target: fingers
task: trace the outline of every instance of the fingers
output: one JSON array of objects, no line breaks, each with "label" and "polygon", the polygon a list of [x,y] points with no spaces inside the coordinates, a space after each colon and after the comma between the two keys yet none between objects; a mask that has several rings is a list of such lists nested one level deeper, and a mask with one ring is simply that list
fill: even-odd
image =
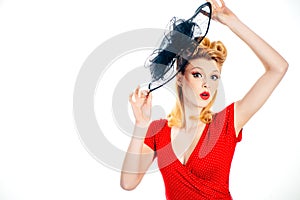
[{"label": "fingers", "polygon": [[211,4],[212,8],[215,8],[214,2],[211,1],[213,0],[206,0],[206,2],[209,2]]},{"label": "fingers", "polygon": [[215,19],[215,10],[217,9],[216,5],[218,5],[215,0],[205,0],[210,3],[212,7],[212,19]]},{"label": "fingers", "polygon": [[220,0],[220,1],[222,5],[222,7],[225,6],[225,2],[222,0]]},{"label": "fingers", "polygon": [[212,5],[214,9],[220,8],[220,7],[219,3],[215,0],[209,0]]},{"label": "fingers", "polygon": [[129,101],[132,105],[133,101],[133,94],[132,92],[129,96]]},{"label": "fingers", "polygon": [[134,94],[135,99],[137,99],[139,95],[140,86],[139,86],[135,89]]},{"label": "fingers", "polygon": [[151,107],[152,105],[152,93],[148,93],[147,95],[146,102],[147,106]]},{"label": "fingers", "polygon": [[147,98],[148,94],[149,94],[149,90],[143,90],[139,87],[141,86],[138,86],[135,91],[135,97],[138,98],[143,98],[141,99]]},{"label": "fingers", "polygon": [[224,0],[206,0],[206,1],[211,3],[212,7],[212,19],[222,23],[225,23],[221,21],[224,19],[224,14],[226,14],[225,11],[227,11],[226,8]]},{"label": "fingers", "polygon": [[129,95],[129,99],[130,103],[136,102],[137,101],[142,100],[146,101],[144,100],[148,99],[149,93],[150,95],[149,90],[141,90],[139,85],[134,91],[134,92]]},{"label": "fingers", "polygon": [[219,1],[215,0],[207,0],[207,2],[210,2],[212,6],[213,10],[219,9],[224,6],[225,6],[225,4],[224,0],[217,0]]},{"label": "fingers", "polygon": [[140,95],[139,93],[140,98],[147,98],[149,93],[149,91],[147,90],[140,90]]}]

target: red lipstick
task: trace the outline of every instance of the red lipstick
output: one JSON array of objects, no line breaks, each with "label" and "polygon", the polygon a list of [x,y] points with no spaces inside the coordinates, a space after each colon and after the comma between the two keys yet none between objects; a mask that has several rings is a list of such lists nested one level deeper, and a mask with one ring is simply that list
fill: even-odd
[{"label": "red lipstick", "polygon": [[209,99],[210,95],[210,93],[205,91],[204,93],[203,91],[200,95],[200,97],[204,100],[205,100]]}]

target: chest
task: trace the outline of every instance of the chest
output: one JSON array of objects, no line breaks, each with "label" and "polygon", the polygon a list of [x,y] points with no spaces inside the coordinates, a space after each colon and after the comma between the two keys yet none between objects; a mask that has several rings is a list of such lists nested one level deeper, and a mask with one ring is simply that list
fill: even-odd
[{"label": "chest", "polygon": [[201,136],[205,136],[207,129],[206,125],[202,125],[190,130],[189,132],[185,132],[179,129],[173,128],[170,131],[170,136],[166,140],[170,143],[170,147],[172,151],[177,159],[182,165],[186,165],[189,159],[196,150],[197,147],[200,146],[203,141],[203,137]]},{"label": "chest", "polygon": [[158,150],[157,152],[158,164],[160,168],[169,168],[164,173],[172,173],[173,169],[178,169],[187,170],[195,175],[204,179],[215,179],[218,177],[228,178],[228,176],[235,148],[235,144],[234,138],[219,130],[218,131],[211,129],[208,126],[203,129],[202,133],[197,136],[189,138],[190,137],[184,137],[177,135],[177,140],[172,141],[171,130],[166,131],[163,136],[159,136],[157,143]]}]

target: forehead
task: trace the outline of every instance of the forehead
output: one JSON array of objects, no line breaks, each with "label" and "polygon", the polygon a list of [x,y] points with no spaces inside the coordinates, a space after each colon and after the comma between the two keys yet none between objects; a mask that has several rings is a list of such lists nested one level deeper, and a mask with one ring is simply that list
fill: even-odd
[{"label": "forehead", "polygon": [[187,65],[186,70],[190,70],[196,67],[196,68],[200,68],[205,71],[208,72],[212,71],[216,71],[220,72],[220,71],[217,64],[215,60],[210,60],[203,58],[199,58],[195,59],[189,60],[189,64]]}]

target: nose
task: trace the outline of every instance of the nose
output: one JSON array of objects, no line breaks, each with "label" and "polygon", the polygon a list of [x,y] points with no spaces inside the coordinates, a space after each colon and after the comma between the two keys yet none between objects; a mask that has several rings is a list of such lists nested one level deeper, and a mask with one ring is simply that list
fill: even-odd
[{"label": "nose", "polygon": [[203,80],[202,87],[204,88],[208,88],[208,86],[207,82],[205,78],[201,79]]}]

